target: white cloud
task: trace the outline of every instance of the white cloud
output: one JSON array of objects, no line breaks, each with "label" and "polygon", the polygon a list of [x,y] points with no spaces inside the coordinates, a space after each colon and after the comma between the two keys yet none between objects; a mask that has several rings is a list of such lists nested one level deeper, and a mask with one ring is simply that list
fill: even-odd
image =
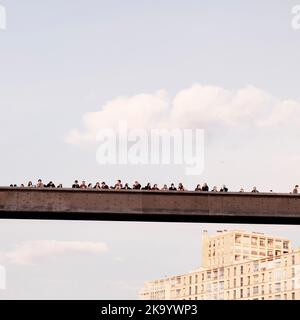
[{"label": "white cloud", "polygon": [[106,103],[99,111],[87,113],[83,117],[83,131],[76,129],[71,130],[66,137],[65,141],[70,144],[79,145],[96,141],[97,132],[101,129],[116,128],[120,120],[127,120],[129,128],[141,129],[160,128],[200,128],[223,127],[270,127],[286,125],[293,119],[300,116],[300,102],[292,100],[281,100],[264,91],[253,86],[249,86],[236,90],[228,90],[220,87],[195,84],[189,88],[179,91],[173,99],[169,98],[166,92],[162,90],[152,94],[140,94],[129,97],[120,97]]},{"label": "white cloud", "polygon": [[7,264],[24,265],[34,265],[42,260],[55,256],[61,256],[71,254],[83,253],[96,255],[104,253],[108,251],[108,247],[106,243],[99,242],[77,241],[67,241],[45,240],[41,240],[39,241],[30,241],[24,242],[19,245],[15,246],[14,250],[8,251],[0,251],[0,259],[1,263]]}]

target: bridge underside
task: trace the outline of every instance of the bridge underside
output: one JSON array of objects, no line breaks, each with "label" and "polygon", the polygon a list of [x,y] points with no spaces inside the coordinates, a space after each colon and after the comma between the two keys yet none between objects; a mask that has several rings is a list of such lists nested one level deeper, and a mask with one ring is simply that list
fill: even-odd
[{"label": "bridge underside", "polygon": [[300,224],[300,195],[280,194],[270,193],[266,194],[238,193],[211,193],[147,191],[122,190],[118,191],[105,190],[101,191],[93,190],[51,189],[5,188],[0,188],[0,219],[7,219],[68,220],[113,221],[142,221],[165,222],[208,222],[215,223],[296,224]]}]

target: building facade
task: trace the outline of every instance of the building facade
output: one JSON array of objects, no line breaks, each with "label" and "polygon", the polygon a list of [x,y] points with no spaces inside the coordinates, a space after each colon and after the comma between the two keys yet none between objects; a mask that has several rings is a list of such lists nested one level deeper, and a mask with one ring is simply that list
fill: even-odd
[{"label": "building facade", "polygon": [[197,270],[184,274],[147,282],[140,293],[140,298],[146,300],[237,300],[241,299],[262,300],[291,300],[300,299],[300,250],[292,250],[290,241],[288,239],[270,236],[259,233],[252,233],[240,231],[228,231],[224,230],[211,237],[205,232],[203,236],[202,267]]}]

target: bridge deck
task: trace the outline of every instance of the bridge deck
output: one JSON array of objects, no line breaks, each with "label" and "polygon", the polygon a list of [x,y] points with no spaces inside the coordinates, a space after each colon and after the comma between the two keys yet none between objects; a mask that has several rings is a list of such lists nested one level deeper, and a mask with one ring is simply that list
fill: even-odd
[{"label": "bridge deck", "polygon": [[249,223],[300,224],[300,195],[267,193],[214,193],[180,192],[120,190],[120,191],[105,190],[43,189],[13,188],[0,188],[0,219],[27,219],[60,220],[139,221],[196,222],[241,223]]}]

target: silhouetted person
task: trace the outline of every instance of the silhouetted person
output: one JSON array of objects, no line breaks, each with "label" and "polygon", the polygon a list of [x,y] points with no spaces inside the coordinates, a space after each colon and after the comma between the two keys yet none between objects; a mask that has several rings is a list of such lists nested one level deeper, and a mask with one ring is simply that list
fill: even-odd
[{"label": "silhouetted person", "polygon": [[177,189],[174,184],[173,182],[169,188],[169,191],[177,191]]},{"label": "silhouetted person", "polygon": [[228,192],[228,189],[224,184],[220,190],[220,192]]},{"label": "silhouetted person", "polygon": [[150,183],[146,183],[148,184],[141,190],[151,190],[151,184]]},{"label": "silhouetted person", "polygon": [[134,185],[133,183],[133,189],[136,190],[140,190],[141,189],[141,185],[138,181],[135,181]]},{"label": "silhouetted person", "polygon": [[259,193],[259,192],[255,186],[254,186],[251,192],[254,193]]},{"label": "silhouetted person", "polygon": [[44,185],[41,179],[39,179],[37,184],[36,187],[39,188],[43,188],[44,186]]},{"label": "silhouetted person", "polygon": [[195,191],[202,191],[202,188],[200,184],[198,184],[195,189]]},{"label": "silhouetted person", "polygon": [[48,188],[55,188],[55,184],[51,181],[45,186]]},{"label": "silhouetted person", "polygon": [[155,191],[159,190],[159,189],[157,184],[153,184],[155,185],[150,189]]},{"label": "silhouetted person", "polygon": [[183,185],[182,183],[179,183],[178,187],[178,191],[185,191],[186,190]]},{"label": "silhouetted person", "polygon": [[75,188],[80,188],[80,186],[78,182],[78,180],[75,180],[73,185],[72,186],[73,190],[74,188],[77,189]]},{"label": "silhouetted person", "polygon": [[85,181],[82,181],[81,186],[80,184],[80,189],[87,189],[87,186]]},{"label": "silhouetted person", "polygon": [[295,185],[294,189],[293,190],[293,194],[298,194],[299,192],[299,185]]},{"label": "silhouetted person", "polygon": [[109,187],[104,181],[101,183],[101,189],[107,189],[105,190],[109,189]]},{"label": "silhouetted person", "polygon": [[206,191],[205,192],[209,191],[209,188],[207,184],[208,183],[204,183],[202,187],[202,191]]}]

